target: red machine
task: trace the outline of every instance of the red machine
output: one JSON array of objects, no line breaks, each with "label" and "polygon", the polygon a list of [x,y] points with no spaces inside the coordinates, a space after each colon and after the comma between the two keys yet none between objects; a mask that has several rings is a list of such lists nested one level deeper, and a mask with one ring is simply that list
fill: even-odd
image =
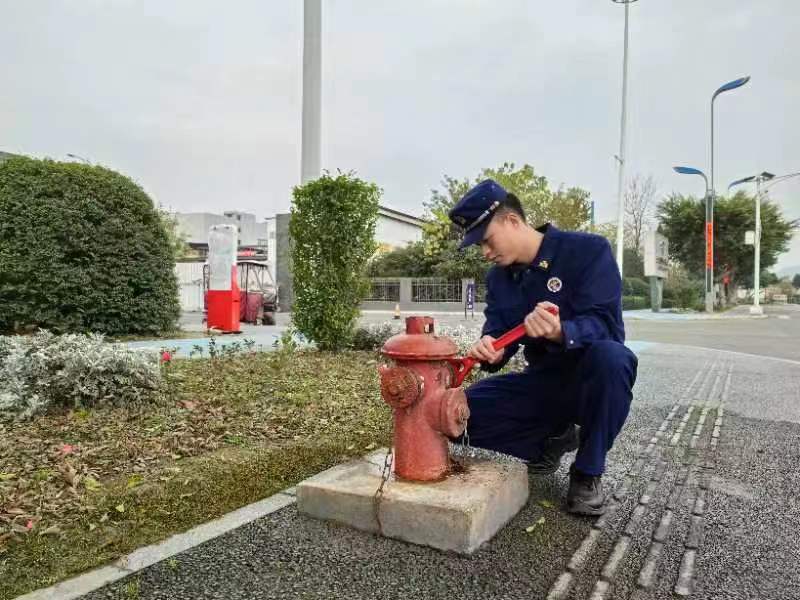
[{"label": "red machine", "polygon": [[[450,470],[448,438],[459,437],[464,431],[470,414],[465,393],[461,387],[464,379],[478,361],[470,357],[456,358],[457,346],[448,338],[434,335],[434,320],[430,317],[407,317],[406,332],[392,337],[382,347],[381,354],[394,360],[395,366],[379,366],[382,399],[394,409],[394,462],[396,475],[403,479],[415,481],[435,481],[445,478]],[[494,349],[498,350],[522,338],[525,334],[524,324],[520,324],[493,342]],[[558,315],[558,307],[547,308],[551,314]]]},{"label": "red machine", "polygon": [[217,290],[209,289],[208,294],[208,304],[207,325],[208,329],[217,329],[225,333],[238,333],[240,329],[240,307],[241,297],[237,281],[236,267],[234,265],[231,269],[231,287],[227,290]]},{"label": "red machine", "polygon": [[229,225],[217,225],[211,227],[209,235],[209,283],[207,299],[207,327],[217,329],[225,333],[238,333],[240,329],[240,293],[237,274],[236,257],[238,232],[235,226]]}]

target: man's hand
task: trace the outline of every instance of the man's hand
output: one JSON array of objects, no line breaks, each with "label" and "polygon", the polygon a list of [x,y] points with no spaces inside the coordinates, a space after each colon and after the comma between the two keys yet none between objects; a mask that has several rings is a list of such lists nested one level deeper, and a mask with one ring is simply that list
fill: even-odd
[{"label": "man's hand", "polygon": [[527,336],[544,338],[554,342],[561,343],[562,339],[562,334],[560,316],[551,314],[547,309],[556,306],[549,302],[540,302],[531,313],[527,315],[524,321]]},{"label": "man's hand", "polygon": [[478,361],[490,364],[496,364],[504,357],[505,348],[495,351],[492,345],[495,340],[492,336],[483,336],[483,337],[472,346],[468,352],[467,356],[477,359]]}]

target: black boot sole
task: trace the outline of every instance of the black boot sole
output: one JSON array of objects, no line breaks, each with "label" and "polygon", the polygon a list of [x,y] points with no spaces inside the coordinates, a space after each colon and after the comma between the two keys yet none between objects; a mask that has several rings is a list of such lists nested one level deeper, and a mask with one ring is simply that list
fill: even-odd
[{"label": "black boot sole", "polygon": [[568,513],[584,516],[601,516],[607,511],[607,502],[605,502],[599,506],[591,506],[582,501],[576,500],[568,500],[566,509]]}]

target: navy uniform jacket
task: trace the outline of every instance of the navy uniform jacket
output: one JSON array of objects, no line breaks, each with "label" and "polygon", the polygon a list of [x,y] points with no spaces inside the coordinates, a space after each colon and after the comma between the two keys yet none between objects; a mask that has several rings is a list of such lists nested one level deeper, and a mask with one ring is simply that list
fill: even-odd
[{"label": "navy uniform jacket", "polygon": [[532,368],[553,366],[567,364],[592,342],[609,339],[623,344],[625,338],[621,304],[622,282],[609,242],[601,236],[587,233],[561,231],[550,224],[536,229],[545,235],[538,253],[531,265],[493,266],[487,274],[485,321],[482,334],[496,338],[523,321],[539,302],[548,301],[559,306],[563,340],[561,344],[538,338],[523,337],[520,342],[507,347],[502,361],[494,365],[482,364],[483,369],[492,372],[499,370],[516,352],[520,344],[525,345],[525,357]]}]

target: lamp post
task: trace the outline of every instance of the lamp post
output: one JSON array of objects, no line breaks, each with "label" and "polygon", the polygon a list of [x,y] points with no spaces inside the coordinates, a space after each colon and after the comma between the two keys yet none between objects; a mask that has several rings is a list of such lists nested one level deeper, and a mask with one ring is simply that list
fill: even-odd
[{"label": "lamp post", "polygon": [[301,183],[317,179],[320,175],[321,135],[321,65],[322,61],[321,32],[322,23],[321,0],[304,0],[303,74],[302,87]]},{"label": "lamp post", "polygon": [[706,294],[705,303],[707,312],[713,312],[714,302],[713,275],[714,263],[713,240],[713,226],[715,191],[714,169],[715,165],[714,154],[714,100],[722,93],[736,89],[744,85],[751,79],[749,75],[724,84],[717,89],[712,96],[711,103],[711,121],[710,144],[711,156],[710,160],[711,178],[711,190],[706,199],[706,241],[707,245],[706,252]]},{"label": "lamp post", "polygon": [[706,312],[713,312],[713,220],[709,220],[709,208],[712,203],[711,197],[713,193],[709,186],[709,181],[706,175],[698,169],[692,167],[680,166],[674,166],[673,170],[680,174],[693,175],[697,175],[702,177],[705,183],[705,239],[706,256],[705,257],[705,304]]},{"label": "lamp post", "polygon": [[624,38],[623,61],[622,96],[620,128],[620,137],[619,152],[615,157],[618,162],[618,212],[616,250],[616,256],[621,277],[623,273],[624,225],[624,177],[625,155],[625,142],[627,115],[626,111],[627,105],[627,80],[628,58],[629,20],[629,5],[638,0],[611,0],[617,4],[624,4]]},{"label": "lamp post", "polygon": [[761,204],[762,184],[767,181],[771,180],[775,183],[800,175],[800,173],[793,173],[777,177],[773,174],[765,171],[757,175],[751,176],[734,181],[728,187],[729,190],[735,186],[743,183],[756,182],[755,210],[754,258],[754,301],[753,305],[750,309],[750,314],[763,314],[763,309],[760,305],[760,256],[761,222],[760,212]]}]

